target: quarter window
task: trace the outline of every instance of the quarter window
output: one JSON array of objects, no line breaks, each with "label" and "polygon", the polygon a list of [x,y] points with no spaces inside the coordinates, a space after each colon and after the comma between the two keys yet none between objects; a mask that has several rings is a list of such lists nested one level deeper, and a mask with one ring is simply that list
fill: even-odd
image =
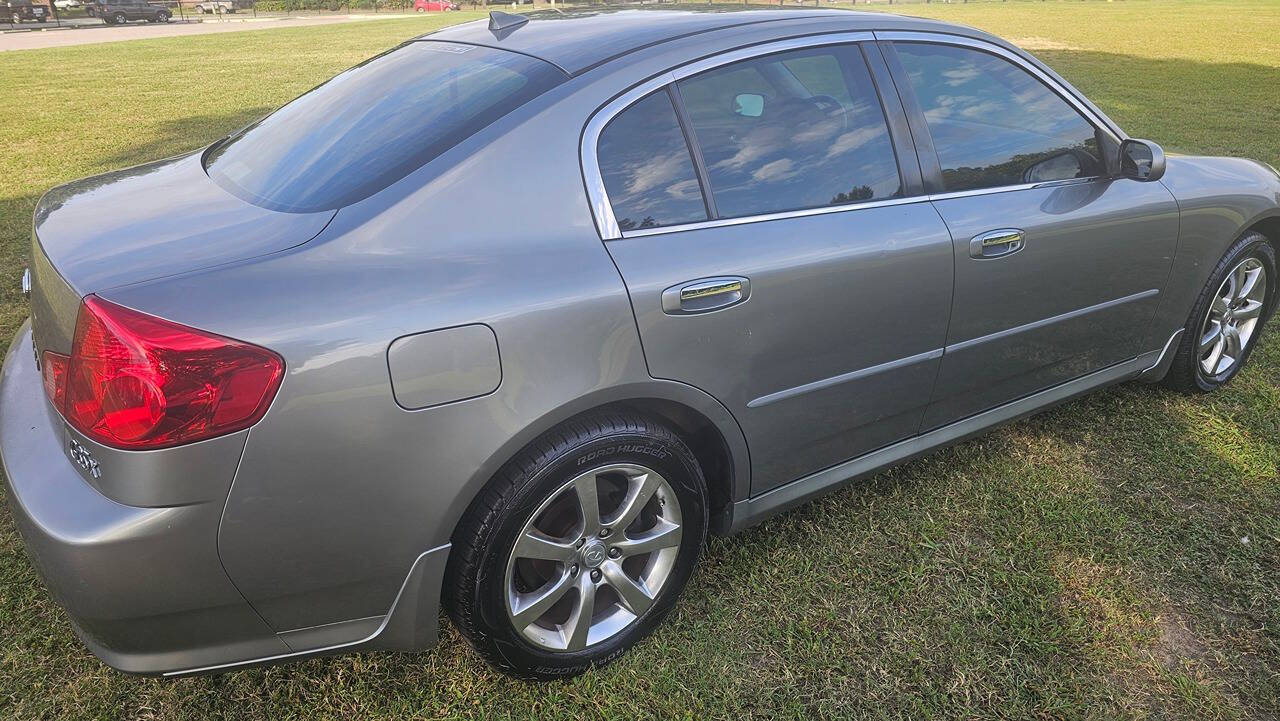
[{"label": "quarter window", "polygon": [[1099,131],[1062,98],[1028,72],[995,55],[968,48],[928,43],[895,43],[895,48],[924,114],[937,154],[947,192],[1105,175],[1101,159]]},{"label": "quarter window", "polygon": [[759,57],[719,67],[680,81],[677,85],[706,167],[715,209],[720,217],[734,217],[837,205],[896,197],[902,194],[900,177],[885,117],[860,50],[854,44],[806,49]]},{"label": "quarter window", "polygon": [[600,171],[619,228],[623,231],[707,220],[707,212],[691,156],[668,93],[665,88],[649,95],[632,105],[609,122],[599,137],[597,152]]}]

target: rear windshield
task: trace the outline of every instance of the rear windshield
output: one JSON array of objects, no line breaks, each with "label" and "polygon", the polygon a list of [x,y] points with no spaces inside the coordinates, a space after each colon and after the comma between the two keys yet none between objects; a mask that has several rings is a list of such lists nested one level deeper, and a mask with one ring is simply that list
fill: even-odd
[{"label": "rear windshield", "polygon": [[207,174],[223,188],[256,205],[287,212],[311,212],[336,209],[374,194],[563,80],[565,75],[551,64],[524,55],[478,46],[417,40],[343,72],[207,151],[204,161]]}]

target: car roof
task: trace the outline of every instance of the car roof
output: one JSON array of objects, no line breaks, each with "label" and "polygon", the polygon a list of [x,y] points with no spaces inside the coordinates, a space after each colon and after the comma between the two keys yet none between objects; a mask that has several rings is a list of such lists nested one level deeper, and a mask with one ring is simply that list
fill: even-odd
[{"label": "car roof", "polygon": [[555,64],[571,75],[577,75],[593,67],[648,46],[702,33],[749,25],[787,20],[829,18],[840,25],[832,31],[849,31],[883,29],[912,29],[941,31],[986,37],[985,33],[946,23],[879,13],[829,9],[745,10],[722,6],[708,6],[692,9],[653,9],[633,6],[628,8],[567,10],[546,10],[529,13],[527,23],[501,30],[490,30],[486,21],[477,21],[453,26],[425,35],[422,39],[458,42],[504,49],[536,57]]}]

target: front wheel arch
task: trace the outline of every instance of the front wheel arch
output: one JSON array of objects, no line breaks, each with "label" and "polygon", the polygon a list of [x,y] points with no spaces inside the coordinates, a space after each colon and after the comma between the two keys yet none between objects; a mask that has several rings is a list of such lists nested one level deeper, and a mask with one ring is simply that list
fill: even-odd
[{"label": "front wheel arch", "polygon": [[1280,256],[1280,209],[1277,209],[1274,215],[1254,220],[1245,230],[1244,233],[1251,232],[1258,232],[1267,238],[1278,256]]},{"label": "front wheel arch", "polygon": [[[1171,364],[1162,381],[1164,385],[1174,390],[1187,393],[1205,393],[1215,390],[1229,382],[1247,362],[1258,343],[1266,323],[1274,313],[1280,297],[1277,287],[1277,256],[1274,240],[1255,230],[1250,229],[1243,232],[1234,239],[1210,272],[1188,315]],[[1238,345],[1236,362],[1217,376],[1206,376],[1201,370],[1201,357],[1207,346],[1201,346],[1201,336],[1204,324],[1209,323],[1215,316],[1208,316],[1210,307],[1221,292],[1219,286],[1225,284],[1229,269],[1246,261],[1252,262],[1262,270],[1268,286],[1259,311],[1254,310],[1252,338],[1247,338],[1242,350]],[[1225,319],[1214,321],[1234,326],[1231,313],[1224,303],[1222,313],[1226,313]],[[1215,364],[1218,356],[1214,355],[1209,362]]]}]

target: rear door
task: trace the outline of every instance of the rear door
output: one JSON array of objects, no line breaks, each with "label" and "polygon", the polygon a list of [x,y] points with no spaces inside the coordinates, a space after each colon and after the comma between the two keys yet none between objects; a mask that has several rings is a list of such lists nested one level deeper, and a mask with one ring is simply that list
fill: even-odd
[{"label": "rear door", "polygon": [[1158,348],[1165,339],[1152,338],[1148,328],[1169,273],[1178,235],[1178,210],[1172,195],[1160,184],[1114,178],[1107,168],[1120,139],[1064,90],[1004,49],[968,39],[904,33],[883,49],[916,130],[926,184],[933,184],[933,204],[949,228],[955,255],[955,301],[935,395],[922,426],[926,431]]},{"label": "rear door", "polygon": [[916,433],[937,371],[950,310],[953,261],[947,229],[922,193],[919,172],[901,106],[882,103],[876,89],[892,82],[874,44],[864,49],[847,35],[764,46],[705,61],[627,93],[592,119],[584,146],[584,164],[605,242],[629,289],[651,375],[692,384],[718,398],[738,419],[750,445],[753,492],[758,493]]}]

